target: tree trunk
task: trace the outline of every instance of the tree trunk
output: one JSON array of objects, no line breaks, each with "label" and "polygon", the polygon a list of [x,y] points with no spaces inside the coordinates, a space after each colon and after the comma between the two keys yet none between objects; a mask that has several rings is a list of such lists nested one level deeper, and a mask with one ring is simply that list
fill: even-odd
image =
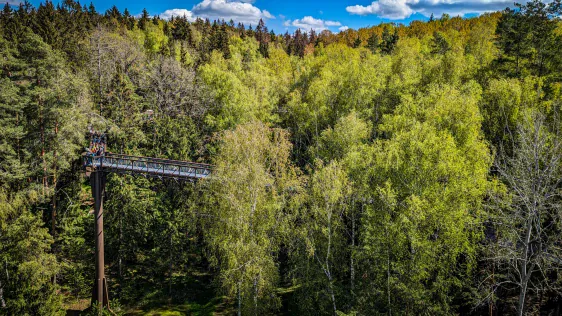
[{"label": "tree trunk", "polygon": [[326,274],[328,278],[329,284],[329,289],[332,302],[333,306],[334,315],[336,315],[337,311],[336,302],[333,287],[331,274],[330,270],[329,261],[331,250],[331,235],[332,231],[331,226],[331,213],[329,210],[328,215],[328,241],[326,257],[325,261],[326,269]]},{"label": "tree trunk", "polygon": [[240,286],[241,288],[241,283],[239,280],[238,285],[238,293],[237,297],[238,295],[237,301],[238,299],[238,308],[237,315],[240,316],[241,316],[241,293]]},{"label": "tree trunk", "polygon": [[[20,143],[20,139],[18,136],[17,141],[17,152],[18,162],[22,163],[20,154],[21,148]],[[19,121],[19,113],[16,113],[16,126],[19,126],[20,122]]]},{"label": "tree trunk", "polygon": [[0,283],[0,308],[6,308],[6,305],[3,294],[3,286],[1,280]]},{"label": "tree trunk", "polygon": [[[390,245],[387,245],[387,294],[388,314],[389,316],[392,315],[391,297],[391,293],[390,282],[391,276],[390,272],[391,268],[390,261]],[[388,231],[388,227],[385,227],[385,238],[388,242],[389,240]]]},{"label": "tree trunk", "polygon": [[[53,237],[56,235],[55,230],[56,232],[56,228],[57,206],[56,201],[57,177],[57,156],[56,145],[55,147],[53,157],[54,168],[53,173],[53,185],[54,191],[52,199],[52,207],[51,222],[52,220],[51,227],[51,234]],[[54,128],[55,135],[55,139],[57,138],[58,132],[58,119],[55,123],[55,130]]]},{"label": "tree trunk", "polygon": [[334,315],[337,315],[337,308],[336,303],[335,296],[331,279],[331,276],[330,278],[329,287],[331,299],[332,301]]},{"label": "tree trunk", "polygon": [[102,79],[101,66],[101,55],[100,38],[98,38],[97,46],[98,60],[98,88],[99,98],[100,116],[102,116],[102,112],[103,108],[102,103]]},{"label": "tree trunk", "polygon": [[350,265],[350,290],[353,297],[354,295],[354,284],[355,278],[354,261],[355,241],[355,215],[353,211],[352,212],[351,217],[352,223],[351,240],[351,244]]},{"label": "tree trunk", "polygon": [[387,294],[388,310],[388,314],[389,316],[392,315],[391,299],[390,288],[390,253],[391,252],[387,251]]},{"label": "tree trunk", "polygon": [[45,156],[45,145],[44,130],[44,126],[42,108],[42,102],[40,96],[38,101],[39,105],[39,117],[40,131],[41,153],[41,157],[43,168],[43,175],[42,179],[43,187],[43,195],[45,195],[45,192],[47,184],[47,171]]},{"label": "tree trunk", "polygon": [[169,255],[169,296],[170,302],[172,299],[172,291],[173,271],[173,253],[172,249],[173,243],[173,235],[171,231],[169,241],[170,241],[169,248],[170,246]]},{"label": "tree trunk", "polygon": [[524,281],[522,285],[521,284],[519,299],[517,311],[517,315],[522,316],[523,316],[524,306],[525,299],[527,287],[527,281]]},{"label": "tree trunk", "polygon": [[122,225],[123,219],[122,220],[123,217],[122,210],[120,211],[119,224],[119,241],[118,258],[118,262],[119,276],[122,282],[122,254],[123,234],[123,223]]},{"label": "tree trunk", "polygon": [[527,225],[527,230],[525,238],[524,247],[525,254],[524,255],[523,261],[521,264],[521,269],[520,273],[521,277],[521,282],[519,298],[517,313],[519,316],[523,315],[526,293],[528,284],[529,277],[532,271],[527,271],[527,265],[529,260],[530,242],[532,230],[532,225],[533,221],[529,218]]},{"label": "tree trunk", "polygon": [[254,279],[254,293],[253,297],[254,301],[254,314],[257,315],[258,315],[258,294],[257,283],[258,279],[256,276]]}]

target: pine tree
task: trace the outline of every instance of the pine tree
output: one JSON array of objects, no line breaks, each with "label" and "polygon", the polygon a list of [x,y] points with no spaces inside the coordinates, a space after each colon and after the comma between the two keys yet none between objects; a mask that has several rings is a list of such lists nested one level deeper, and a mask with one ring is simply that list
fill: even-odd
[{"label": "pine tree", "polygon": [[110,19],[114,19],[121,22],[122,15],[118,8],[114,5],[111,8],[106,11],[105,16],[106,18]]},{"label": "pine tree", "polygon": [[0,62],[0,67],[3,71],[0,81],[0,132],[3,136],[0,142],[0,189],[3,188],[16,192],[22,189],[25,178],[29,175],[29,167],[23,159],[28,155],[23,145],[23,140],[25,136],[25,131],[23,127],[24,113],[25,103],[26,99],[21,97],[17,85],[12,81],[11,77],[15,75],[18,70],[19,63],[13,55],[15,50],[10,47],[9,43],[0,36],[0,54],[5,57]]},{"label": "pine tree", "polygon": [[255,36],[259,44],[259,50],[262,56],[267,58],[269,55],[268,49],[270,40],[268,30],[264,22],[261,18],[256,29]]},{"label": "pine tree", "polygon": [[145,7],[142,12],[142,14],[138,22],[139,29],[143,30],[144,32],[147,28],[147,24],[149,23],[149,14]]},{"label": "pine tree", "polygon": [[230,55],[229,40],[229,35],[228,33],[226,24],[222,24],[218,32],[218,45],[217,49],[219,49],[223,54],[224,58],[230,58],[231,54]]},{"label": "pine tree", "polygon": [[367,47],[372,53],[376,53],[376,52],[379,48],[379,38],[377,34],[373,32],[367,41]]},{"label": "pine tree", "polygon": [[38,9],[36,19],[34,19],[34,29],[35,33],[41,36],[44,42],[52,46],[57,49],[61,48],[60,30],[58,20],[58,15],[52,2],[50,1],[46,1],[45,4],[41,4]]},{"label": "pine tree", "polygon": [[435,31],[433,35],[433,39],[431,45],[432,50],[430,51],[434,54],[438,54],[443,55],[450,50],[450,45],[443,33],[436,31]]},{"label": "pine tree", "polygon": [[[520,76],[525,75],[524,71],[539,76],[543,76],[555,70],[559,70],[562,63],[559,52],[561,46],[560,42],[562,35],[554,33],[558,22],[553,18],[562,14],[562,7],[558,0],[548,4],[535,0],[522,5],[518,3],[516,9],[507,9],[503,12],[496,29],[497,43],[504,53],[505,58],[499,59],[499,63],[507,66],[506,70],[509,75]],[[514,71],[509,66],[514,63]]]},{"label": "pine tree", "polygon": [[394,49],[395,46],[398,41],[399,38],[397,29],[395,29],[393,34],[391,34],[389,28],[385,27],[382,34],[381,52],[387,54],[391,54]]},{"label": "pine tree", "polygon": [[353,48],[358,48],[360,47],[362,42],[360,38],[358,37],[357,37],[354,42],[353,44]]},{"label": "pine tree", "polygon": [[61,310],[61,297],[57,292],[58,288],[52,281],[58,272],[59,266],[54,255],[49,253],[53,239],[44,227],[40,217],[30,212],[28,202],[30,198],[22,194],[9,195],[4,191],[0,189],[0,239],[0,259],[3,263],[3,268],[0,274],[0,305],[0,309],[8,315],[55,315]]},{"label": "pine tree", "polygon": [[247,30],[246,32],[246,36],[250,37],[254,37],[254,31],[251,24],[250,25]]}]

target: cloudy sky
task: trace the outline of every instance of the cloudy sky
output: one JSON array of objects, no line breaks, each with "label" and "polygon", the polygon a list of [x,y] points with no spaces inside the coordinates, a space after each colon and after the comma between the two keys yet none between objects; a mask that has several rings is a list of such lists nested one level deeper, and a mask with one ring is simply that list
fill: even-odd
[{"label": "cloudy sky", "polygon": [[[191,19],[198,17],[214,19],[218,18],[255,25],[261,17],[266,21],[266,25],[279,33],[287,31],[292,32],[297,28],[308,30],[313,29],[320,31],[326,29],[336,32],[350,28],[357,28],[391,21],[407,24],[413,20],[427,20],[432,13],[437,17],[445,13],[455,16],[474,16],[484,12],[501,10],[513,4],[514,0],[381,0],[374,1],[368,0],[234,0],[91,0],[99,11],[104,11],[114,4],[121,10],[127,7],[132,14],[139,14],[143,8],[147,9],[151,15],[159,15],[164,18],[168,18],[174,15],[185,16]],[[20,0],[0,0],[2,2],[16,3]],[[36,7],[41,1],[31,0]],[[90,0],[81,0],[89,4]]]}]

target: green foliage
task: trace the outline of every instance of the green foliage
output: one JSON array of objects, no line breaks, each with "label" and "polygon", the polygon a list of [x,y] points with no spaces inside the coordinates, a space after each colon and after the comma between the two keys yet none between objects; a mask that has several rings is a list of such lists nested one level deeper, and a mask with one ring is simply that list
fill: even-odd
[{"label": "green foliage", "polygon": [[[377,183],[373,188],[373,205],[367,208],[364,229],[364,254],[373,264],[371,269],[366,270],[373,280],[367,290],[384,289],[379,297],[365,306],[366,310],[378,307],[408,313],[425,313],[438,314],[450,312],[452,294],[460,290],[464,282],[462,278],[474,268],[475,246],[479,233],[474,227],[482,211],[482,200],[487,188],[487,174],[490,162],[487,148],[480,135],[480,117],[477,105],[480,93],[479,87],[474,84],[470,84],[459,90],[449,87],[432,87],[426,95],[418,96],[417,100],[405,99],[393,114],[385,117],[381,130],[389,138],[375,143],[372,176]],[[424,303],[431,298],[433,304],[428,306]]]},{"label": "green foliage", "polygon": [[0,193],[0,259],[3,264],[3,270],[0,276],[0,288],[5,305],[1,309],[12,315],[53,315],[60,314],[61,298],[57,291],[57,287],[52,281],[58,271],[58,266],[55,255],[49,253],[53,238],[49,234],[40,217],[30,212],[28,201],[33,201],[32,191],[28,196],[21,194],[10,196],[3,189]]},{"label": "green foliage", "polygon": [[450,50],[450,45],[449,43],[443,34],[439,32],[435,32],[433,36],[433,42],[431,46],[432,48],[432,53],[444,55],[446,52]]},{"label": "green foliage", "polygon": [[280,304],[273,292],[279,279],[279,274],[275,259],[280,250],[281,244],[290,233],[288,208],[293,194],[299,191],[299,179],[289,160],[290,146],[287,135],[283,130],[270,129],[262,123],[251,123],[238,126],[234,131],[228,131],[223,134],[220,153],[215,162],[216,168],[207,193],[211,198],[206,210],[210,216],[205,225],[206,229],[205,237],[212,251],[211,263],[220,269],[220,281],[225,292],[238,298],[238,306],[247,312],[259,313],[274,309]]},{"label": "green foliage", "polygon": [[317,162],[315,174],[310,178],[307,207],[300,216],[302,223],[300,229],[296,231],[302,244],[293,253],[295,265],[295,275],[304,286],[298,291],[298,300],[301,313],[310,313],[315,311],[325,314],[334,313],[344,304],[336,299],[341,295],[338,287],[346,267],[345,261],[341,260],[346,254],[343,214],[347,211],[347,200],[350,194],[350,188],[345,172],[337,161],[324,166],[321,162]]},{"label": "green foliage", "polygon": [[561,39],[560,34],[556,34],[557,21],[554,17],[559,16],[562,10],[558,0],[548,4],[536,0],[523,4],[517,4],[517,9],[506,9],[498,22],[496,33],[498,37],[497,45],[503,50],[504,58],[499,60],[500,64],[514,65],[512,67],[508,66],[505,70],[510,76],[524,77],[528,75],[544,76],[549,75],[551,71],[560,71],[560,61],[559,54]]},{"label": "green foliage", "polygon": [[[177,313],[214,312],[332,314],[452,314],[513,313],[509,302],[517,300],[515,289],[501,285],[515,273],[502,246],[513,244],[525,223],[522,216],[494,225],[500,215],[525,213],[520,186],[534,179],[520,161],[530,153],[524,139],[534,139],[548,149],[536,153],[539,168],[560,158],[555,144],[562,93],[560,1],[532,1],[507,10],[467,19],[445,15],[429,22],[413,21],[408,25],[390,23],[337,33],[296,30],[293,34],[276,35],[261,21],[255,28],[229,22],[175,17],[166,21],[144,10],[138,19],[114,6],[102,14],[71,0],[55,5],[49,1],[35,9],[26,1],[16,10],[7,5],[0,13],[0,262],[0,313],[57,315],[67,301],[89,301],[94,247],[91,193],[80,167],[80,153],[87,144],[87,126],[109,133],[109,151],[161,158],[216,163],[211,179],[196,184],[118,175],[108,177],[105,205],[106,260],[111,299],[116,298],[128,308]],[[553,190],[550,211],[541,213],[542,234],[548,249],[532,268],[519,312],[549,314],[560,294],[558,272],[547,262],[559,231],[559,195]],[[540,138],[520,131],[530,125],[530,113],[542,118]],[[493,168],[491,152],[502,152],[500,158],[521,167]],[[553,273],[543,276],[534,269],[539,264]],[[486,260],[500,253],[505,260]],[[526,180],[511,182],[510,174]],[[531,242],[531,257],[538,253]]]}]

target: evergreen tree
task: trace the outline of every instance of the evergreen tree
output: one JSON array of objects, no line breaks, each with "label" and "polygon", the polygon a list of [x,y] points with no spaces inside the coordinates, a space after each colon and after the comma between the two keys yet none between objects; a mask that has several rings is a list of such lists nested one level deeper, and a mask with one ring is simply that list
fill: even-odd
[{"label": "evergreen tree", "polygon": [[372,53],[376,53],[376,52],[379,48],[379,38],[377,34],[373,32],[367,41],[367,47]]},{"label": "evergreen tree", "polygon": [[[498,46],[502,49],[505,58],[499,60],[500,64],[506,64],[508,74],[520,77],[528,73],[539,76],[544,76],[555,70],[559,70],[561,61],[559,55],[561,34],[556,34],[557,22],[554,18],[562,13],[562,8],[558,0],[548,4],[544,3],[538,0],[534,0],[523,5],[518,3],[516,9],[506,9],[500,19],[496,30]],[[513,63],[514,69],[509,67]]]},{"label": "evergreen tree", "polygon": [[37,34],[41,36],[44,42],[52,46],[57,49],[61,48],[60,28],[57,11],[55,9],[54,4],[50,1],[46,1],[45,4],[40,5],[37,11],[37,17],[34,21],[34,30]]},{"label": "evergreen tree", "polygon": [[360,38],[358,37],[357,37],[354,42],[353,44],[353,48],[358,48],[360,47],[362,42]]},{"label": "evergreen tree", "polygon": [[261,18],[256,29],[255,36],[259,44],[259,50],[262,56],[267,58],[269,55],[268,49],[269,45],[269,43],[271,40],[269,36],[268,30],[264,22]]},{"label": "evergreen tree", "polygon": [[387,54],[391,54],[394,49],[397,43],[399,38],[397,29],[394,30],[394,33],[391,34],[389,28],[385,27],[382,34],[381,52]]},{"label": "evergreen tree", "polygon": [[54,255],[49,253],[53,239],[49,234],[40,217],[30,212],[28,202],[30,202],[29,196],[22,194],[8,195],[5,191],[0,190],[0,248],[0,259],[3,263],[3,270],[0,274],[0,309],[9,315],[53,315],[59,313],[61,308],[61,297],[57,292],[58,288],[52,281],[58,272],[59,265]]},{"label": "evergreen tree", "polygon": [[443,33],[436,31],[435,31],[433,35],[433,40],[431,44],[432,51],[430,51],[434,54],[438,54],[443,55],[448,51],[450,50],[450,45]]},{"label": "evergreen tree", "polygon": [[142,14],[138,22],[139,29],[143,30],[144,32],[147,28],[147,24],[149,23],[149,14],[145,7],[142,12]]}]

